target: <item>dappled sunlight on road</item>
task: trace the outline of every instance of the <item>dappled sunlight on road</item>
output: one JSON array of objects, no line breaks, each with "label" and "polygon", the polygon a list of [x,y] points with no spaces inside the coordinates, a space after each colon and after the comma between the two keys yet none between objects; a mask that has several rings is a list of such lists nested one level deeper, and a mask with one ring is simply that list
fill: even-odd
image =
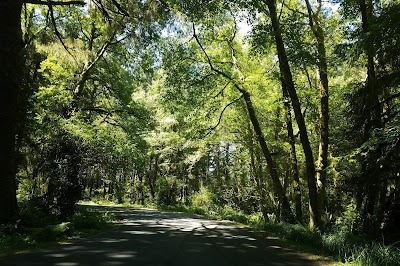
[{"label": "dappled sunlight on road", "polygon": [[319,265],[301,257],[290,250],[280,247],[277,240],[266,238],[244,229],[240,229],[233,225],[211,220],[203,219],[179,213],[162,212],[145,209],[135,209],[115,207],[105,207],[93,206],[94,209],[112,212],[122,218],[123,222],[120,226],[109,231],[75,243],[35,253],[18,256],[9,261],[0,261],[0,265],[136,265],[173,266],[188,265],[192,266],[205,265],[227,266],[264,265],[278,266],[283,265]]}]

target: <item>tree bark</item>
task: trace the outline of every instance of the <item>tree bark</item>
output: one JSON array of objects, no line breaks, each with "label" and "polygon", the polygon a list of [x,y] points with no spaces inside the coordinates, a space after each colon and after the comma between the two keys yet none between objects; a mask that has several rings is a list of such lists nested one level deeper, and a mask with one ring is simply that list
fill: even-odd
[{"label": "tree bark", "polygon": [[318,0],[318,5],[315,11],[313,11],[309,0],[305,0],[307,7],[310,27],[313,33],[317,43],[317,50],[319,77],[320,81],[319,85],[320,91],[320,119],[319,117],[320,129],[319,154],[317,166],[317,184],[318,202],[320,214],[324,211],[325,207],[326,195],[327,178],[328,156],[329,134],[329,85],[327,64],[324,31],[321,25],[320,8],[321,10],[321,0]]},{"label": "tree bark", "polygon": [[21,16],[22,2],[14,0],[2,0],[0,4],[0,79],[3,85],[0,91],[0,122],[2,125],[0,140],[0,166],[1,170],[0,179],[1,184],[0,189],[0,223],[5,223],[16,217],[18,212],[16,198],[16,164],[15,138],[17,122],[17,103],[19,88],[19,81],[21,69],[20,66],[20,56],[23,48],[21,28]]},{"label": "tree bark", "polygon": [[295,137],[293,132],[292,119],[291,113],[289,96],[285,85],[283,79],[282,80],[283,99],[285,110],[285,115],[286,123],[288,138],[290,146],[290,155],[291,175],[293,182],[293,187],[295,204],[296,218],[297,223],[303,223],[302,203],[301,196],[300,183],[298,169],[298,163],[296,154]]},{"label": "tree bark", "polygon": [[298,125],[300,133],[300,138],[305,156],[306,162],[307,176],[309,195],[310,225],[310,229],[318,228],[319,226],[320,217],[318,209],[317,191],[316,184],[314,159],[303,115],[301,111],[300,103],[297,94],[294,84],[292,75],[287,56],[282,37],[281,30],[277,14],[275,0],[263,0],[267,5],[269,11],[278,55],[280,71],[286,85],[292,104],[296,121]]},{"label": "tree bark", "polygon": [[254,132],[251,127],[250,123],[248,123],[248,141],[250,157],[250,162],[251,170],[252,170],[256,185],[258,194],[260,198],[259,203],[260,209],[265,220],[268,220],[268,218],[266,206],[266,197],[265,193],[264,182],[262,174],[262,167],[261,160],[257,160],[257,162],[258,168],[256,165],[256,160],[254,143],[253,138],[254,140]]},{"label": "tree bark", "polygon": [[[368,38],[370,30],[370,21],[373,15],[373,4],[371,0],[359,0],[359,5],[361,13],[362,27],[364,38],[364,49],[367,56],[367,82],[366,84],[367,110],[373,110],[372,118],[367,120],[364,132],[364,141],[368,140],[373,129],[381,127],[381,107],[379,104],[379,93],[376,80],[375,61],[374,63],[375,49],[373,44],[369,42]],[[378,197],[378,192],[381,188],[381,183],[379,180],[379,170],[375,167],[375,169],[368,170],[364,163],[362,167],[370,173],[364,173],[367,177],[365,186],[366,190],[366,200],[364,210],[364,223],[363,227],[364,231],[374,231],[374,225],[373,216],[377,199]],[[375,151],[376,158],[380,158],[381,154],[380,148]]]},{"label": "tree bark", "polygon": [[272,182],[273,188],[274,193],[282,206],[282,219],[288,222],[293,222],[293,218],[288,199],[285,194],[282,186],[280,182],[275,162],[273,159],[265,140],[253,106],[251,100],[250,94],[246,91],[241,89],[252,124],[258,141],[260,145],[265,158],[266,159]]}]

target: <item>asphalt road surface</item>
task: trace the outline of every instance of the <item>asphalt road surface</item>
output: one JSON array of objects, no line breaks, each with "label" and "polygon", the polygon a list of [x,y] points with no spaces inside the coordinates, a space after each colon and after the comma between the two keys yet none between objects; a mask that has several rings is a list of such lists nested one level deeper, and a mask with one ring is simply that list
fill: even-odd
[{"label": "asphalt road surface", "polygon": [[155,211],[153,210],[110,207],[94,207],[99,209],[114,212],[123,219],[123,224],[111,230],[74,243],[60,246],[27,254],[10,257],[5,260],[0,260],[0,265],[49,265],[66,266],[89,265],[121,265],[144,266],[258,266],[268,265],[273,266],[289,265],[293,266],[306,265],[320,265],[319,263],[308,260],[292,250],[281,247],[277,240],[264,238],[260,235],[227,223],[199,218],[184,214]]}]

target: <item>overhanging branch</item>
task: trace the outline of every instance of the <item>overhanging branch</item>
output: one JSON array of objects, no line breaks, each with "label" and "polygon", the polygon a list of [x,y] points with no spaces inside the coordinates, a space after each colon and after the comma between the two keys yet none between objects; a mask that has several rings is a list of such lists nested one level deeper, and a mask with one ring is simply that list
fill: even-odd
[{"label": "overhanging branch", "polygon": [[[49,5],[49,8],[51,20],[54,28],[55,33],[57,37],[61,43],[64,48],[68,53],[74,60],[76,62],[77,62],[76,58],[74,56],[70,51],[68,47],[66,45],[63,40],[63,38],[57,27],[56,21],[55,18],[53,9],[53,5]],[[48,2],[50,2],[49,0]]]},{"label": "overhanging branch", "polygon": [[42,5],[53,6],[64,6],[77,5],[84,6],[87,4],[83,1],[78,1],[80,0],[74,1],[52,1],[34,0],[22,0],[23,3],[28,4]]}]

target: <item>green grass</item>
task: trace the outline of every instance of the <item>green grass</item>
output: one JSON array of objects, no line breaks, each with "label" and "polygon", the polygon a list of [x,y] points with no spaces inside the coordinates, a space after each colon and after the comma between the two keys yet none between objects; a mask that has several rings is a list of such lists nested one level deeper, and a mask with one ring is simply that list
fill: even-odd
[{"label": "green grass", "polygon": [[47,224],[43,223],[31,225],[23,226],[19,224],[11,224],[0,226],[0,257],[2,257],[30,251],[39,248],[43,248],[55,245],[61,243],[75,240],[92,235],[107,229],[113,224],[118,221],[114,214],[106,212],[107,213],[102,213],[91,211],[84,207],[79,206],[76,212],[69,221],[57,223]]}]

